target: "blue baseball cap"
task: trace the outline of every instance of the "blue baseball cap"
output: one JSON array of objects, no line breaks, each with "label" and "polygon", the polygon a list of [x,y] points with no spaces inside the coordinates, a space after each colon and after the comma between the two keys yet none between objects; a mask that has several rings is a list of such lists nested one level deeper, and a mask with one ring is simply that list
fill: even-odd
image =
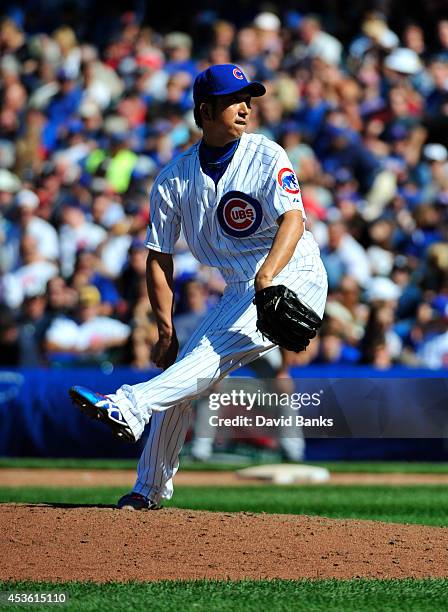
[{"label": "blue baseball cap", "polygon": [[227,95],[245,90],[253,97],[263,96],[266,92],[266,88],[262,83],[254,81],[249,82],[241,69],[237,66],[233,64],[223,64],[211,66],[202,72],[196,77],[193,88],[193,96],[195,105],[208,96],[214,96]]}]

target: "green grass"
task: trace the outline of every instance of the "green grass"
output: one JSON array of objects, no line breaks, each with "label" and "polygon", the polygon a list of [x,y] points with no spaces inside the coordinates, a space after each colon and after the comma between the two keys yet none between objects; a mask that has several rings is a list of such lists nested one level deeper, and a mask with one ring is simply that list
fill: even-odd
[{"label": "green grass", "polygon": [[325,467],[334,473],[351,473],[355,472],[362,473],[376,473],[380,474],[397,473],[424,474],[448,474],[448,463],[411,462],[392,462],[370,461],[342,462],[316,462],[311,464]]},{"label": "green grass", "polygon": [[[311,612],[326,611],[356,612],[401,611],[406,610],[439,612],[446,610],[447,579],[410,580],[373,580],[359,579],[355,580],[288,581],[278,580],[243,581],[238,582],[222,581],[164,581],[156,583],[135,583],[98,585],[86,583],[64,583],[57,586],[53,584],[26,582],[14,583],[0,582],[0,591],[54,593],[68,593],[69,603],[63,606],[30,606],[34,610],[59,609],[69,611],[95,612],[99,610],[118,611],[127,610],[138,611],[155,610],[163,612],[187,612],[192,611],[215,612],[303,611]],[[4,610],[23,610],[24,606],[3,606]]]},{"label": "green grass", "polygon": [[[65,469],[136,469],[137,459],[115,459],[39,458],[7,458],[0,458],[0,468],[32,468]],[[314,465],[326,467],[331,471],[337,473],[349,473],[353,472],[372,473],[429,473],[433,474],[448,473],[448,463],[407,462],[358,461],[354,462],[340,461],[342,462],[310,462]],[[257,461],[249,460],[244,463],[239,462],[235,463],[217,463],[211,462],[201,463],[192,461],[184,457],[181,461],[181,471],[223,471],[240,469],[252,465],[257,465],[261,463],[275,463],[276,459]]]},{"label": "green grass", "polygon": [[[71,458],[21,458],[0,458],[0,468],[17,468],[36,469],[40,468],[49,469],[88,469],[121,470],[125,469],[136,470],[138,459],[93,459]],[[240,469],[253,464],[253,462],[240,463],[200,463],[188,460],[182,462],[182,469],[185,471],[229,471]]]},{"label": "green grass", "polygon": [[[173,501],[164,505],[190,509],[232,512],[238,511],[318,515],[335,518],[353,518],[377,520],[392,522],[422,524],[438,526],[448,526],[448,487],[433,485],[392,487],[388,486],[339,486],[317,485],[311,487],[271,486],[229,487],[221,488],[217,486],[201,487],[177,487]],[[121,488],[98,487],[94,488],[15,488],[1,487],[0,492],[0,501],[7,502],[74,504],[113,505],[124,492]]]}]

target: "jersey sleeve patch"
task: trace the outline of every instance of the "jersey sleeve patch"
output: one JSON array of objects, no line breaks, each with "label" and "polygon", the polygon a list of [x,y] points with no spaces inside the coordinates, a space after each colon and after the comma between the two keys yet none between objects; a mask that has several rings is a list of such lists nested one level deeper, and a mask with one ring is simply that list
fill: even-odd
[{"label": "jersey sleeve patch", "polygon": [[277,177],[277,181],[280,187],[285,191],[290,194],[295,195],[300,193],[300,189],[297,177],[292,169],[287,167],[284,167],[279,170]]}]

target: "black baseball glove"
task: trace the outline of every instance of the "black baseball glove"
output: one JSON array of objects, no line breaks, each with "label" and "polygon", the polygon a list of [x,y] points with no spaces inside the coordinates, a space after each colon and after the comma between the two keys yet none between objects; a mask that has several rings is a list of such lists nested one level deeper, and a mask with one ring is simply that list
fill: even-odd
[{"label": "black baseball glove", "polygon": [[315,337],[322,323],[320,317],[310,308],[299,299],[295,293],[283,285],[268,287],[255,293],[254,303],[257,309],[257,329],[269,340],[273,343],[291,351],[299,352],[306,349],[311,339]]}]

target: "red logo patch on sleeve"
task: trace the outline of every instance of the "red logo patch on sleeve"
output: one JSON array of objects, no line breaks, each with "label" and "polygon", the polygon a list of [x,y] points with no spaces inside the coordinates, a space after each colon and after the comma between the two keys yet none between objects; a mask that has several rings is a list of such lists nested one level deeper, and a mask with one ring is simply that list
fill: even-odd
[{"label": "red logo patch on sleeve", "polygon": [[278,174],[277,180],[281,188],[285,190],[288,193],[294,195],[300,193],[300,189],[298,181],[296,176],[293,170],[285,167],[280,170]]}]

